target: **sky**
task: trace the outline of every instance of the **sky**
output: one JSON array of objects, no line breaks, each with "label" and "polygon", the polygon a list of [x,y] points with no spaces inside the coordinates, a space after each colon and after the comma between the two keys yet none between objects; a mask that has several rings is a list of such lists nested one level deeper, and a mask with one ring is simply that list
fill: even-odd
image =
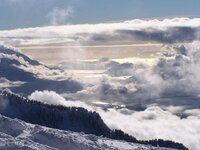
[{"label": "sky", "polygon": [[[46,102],[46,97],[49,102],[54,102],[54,98],[50,101],[50,97],[59,99],[58,103],[64,104],[62,96],[72,100],[81,100],[81,102],[98,102],[112,104],[120,104],[122,108],[114,106],[106,111],[97,110],[107,125],[113,129],[116,128],[126,132],[140,139],[155,139],[159,138],[171,140],[183,143],[191,149],[195,150],[199,150],[200,140],[200,134],[199,130],[200,122],[200,23],[200,0],[0,0],[0,45],[6,45],[13,46],[20,49],[24,53],[41,62],[41,63],[55,65],[53,71],[42,65],[34,66],[27,62],[23,58],[12,53],[9,55],[0,49],[0,58],[8,58],[17,61],[10,61],[19,64],[16,68],[28,72],[35,77],[39,77],[35,80],[18,86],[18,81],[16,87],[21,93],[32,90],[31,98]],[[54,92],[48,91],[33,92],[47,86],[51,89],[50,83],[45,80],[52,81],[58,79],[59,83],[57,87],[63,86],[63,80],[72,83],[69,88],[75,90],[82,86],[84,90],[74,93],[64,93],[60,96]],[[6,79],[1,79],[6,88],[16,84]],[[13,66],[8,60],[8,65],[12,70]],[[44,80],[46,82],[38,82],[38,79]],[[78,81],[74,86],[72,81]],[[10,71],[4,71],[5,75]],[[60,87],[52,90],[60,90]],[[28,27],[38,27],[36,28],[26,28]],[[81,103],[81,107],[86,107]],[[127,108],[123,107],[127,104]]]},{"label": "sky", "polygon": [[200,0],[169,0],[165,1],[157,0],[0,0],[0,30],[5,30],[9,29],[22,28],[44,26],[52,25],[69,24],[101,23],[102,22],[116,22],[124,20],[147,18],[162,18],[185,17],[200,17]]}]

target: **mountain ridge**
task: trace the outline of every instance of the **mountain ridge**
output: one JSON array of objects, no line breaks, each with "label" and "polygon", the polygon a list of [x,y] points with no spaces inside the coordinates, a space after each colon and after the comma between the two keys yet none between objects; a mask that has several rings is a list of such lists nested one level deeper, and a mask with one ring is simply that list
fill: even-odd
[{"label": "mountain ridge", "polygon": [[2,91],[0,95],[0,101],[1,107],[0,114],[13,118],[17,118],[26,122],[37,124],[48,127],[58,129],[76,132],[83,132],[87,134],[93,134],[97,136],[101,136],[113,139],[122,140],[130,142],[149,145],[163,147],[180,149],[184,150],[188,149],[182,144],[171,141],[165,141],[160,139],[145,141],[140,141],[133,137],[127,134],[120,130],[113,130],[109,129],[107,125],[103,121],[98,113],[89,111],[83,108],[58,106],[45,104],[37,101],[32,101],[24,97],[10,93],[6,91]]}]

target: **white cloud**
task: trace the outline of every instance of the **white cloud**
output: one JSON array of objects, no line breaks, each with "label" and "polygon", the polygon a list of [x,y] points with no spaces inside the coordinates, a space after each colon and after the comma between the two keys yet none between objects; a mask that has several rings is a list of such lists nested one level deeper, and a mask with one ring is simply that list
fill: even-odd
[{"label": "white cloud", "polygon": [[89,99],[98,98],[106,101],[132,104],[133,102],[136,104],[148,105],[153,103],[157,103],[161,105],[179,105],[188,108],[194,107],[197,108],[200,106],[198,94],[200,93],[200,71],[199,67],[200,63],[199,59],[200,57],[200,51],[199,42],[192,42],[192,43],[172,45],[171,49],[173,49],[173,55],[167,56],[162,56],[153,66],[135,65],[136,64],[127,66],[125,62],[123,69],[119,67],[122,66],[114,63],[109,65],[107,73],[115,77],[127,75],[131,76],[130,78],[122,80],[112,80],[105,76],[109,80],[103,82],[100,80],[91,87],[84,91],[77,93],[78,98],[84,98],[85,96]]},{"label": "white cloud", "polygon": [[67,100],[60,95],[53,91],[36,91],[34,92],[28,97],[32,100],[38,101],[43,103],[46,104],[57,105],[69,107],[82,107],[88,110],[94,110],[91,107],[80,101],[71,101]]},{"label": "white cloud", "polygon": [[72,16],[74,11],[73,7],[70,6],[66,8],[60,8],[56,7],[51,11],[47,14],[47,18],[49,18],[52,25],[57,25],[61,24],[66,23],[67,19]]},{"label": "white cloud", "polygon": [[181,119],[175,115],[168,111],[163,110],[158,107],[150,107],[145,110],[146,111],[135,112],[131,114],[126,114],[120,113],[120,110],[110,109],[111,110],[105,112],[103,111],[99,111],[100,114],[103,119],[108,126],[112,128],[117,128],[123,130],[123,131],[132,135],[140,139],[146,139],[144,140],[161,138],[166,140],[170,140],[183,143],[184,144],[188,147],[193,150],[198,150],[199,148],[200,134],[198,130],[198,128],[200,124],[199,118],[195,117],[196,116],[191,116],[185,119]]},{"label": "white cloud", "polygon": [[[173,18],[175,19],[155,20],[133,20],[116,23],[87,24],[69,25],[55,26],[51,26],[31,28],[0,31],[0,37],[2,41],[7,44],[20,45],[26,45],[37,44],[41,45],[45,44],[62,43],[70,44],[77,43],[77,41],[84,42],[94,43],[98,42],[103,43],[116,41],[129,41],[146,40],[167,43],[191,41],[198,39],[200,34],[199,30],[200,24],[200,19],[198,18],[191,19],[187,18]],[[68,7],[66,8],[56,8],[48,15],[54,25],[55,24],[64,23],[73,13],[73,7]]]}]

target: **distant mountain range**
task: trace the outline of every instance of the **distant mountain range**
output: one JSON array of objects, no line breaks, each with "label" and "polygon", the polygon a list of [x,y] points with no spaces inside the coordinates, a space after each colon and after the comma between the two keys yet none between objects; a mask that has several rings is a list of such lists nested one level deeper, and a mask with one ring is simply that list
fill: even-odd
[{"label": "distant mountain range", "polygon": [[20,81],[25,82],[19,86],[10,87],[10,89],[14,92],[20,93],[23,95],[28,95],[35,91],[36,90],[52,90],[58,92],[56,93],[69,92],[74,92],[78,91],[82,89],[82,84],[77,81],[68,78],[60,80],[50,79],[46,76],[54,76],[57,72],[59,75],[60,71],[58,70],[54,70],[49,68],[30,58],[25,55],[14,49],[9,48],[1,46],[0,49],[0,78],[4,77],[5,78],[13,82],[16,81]]}]

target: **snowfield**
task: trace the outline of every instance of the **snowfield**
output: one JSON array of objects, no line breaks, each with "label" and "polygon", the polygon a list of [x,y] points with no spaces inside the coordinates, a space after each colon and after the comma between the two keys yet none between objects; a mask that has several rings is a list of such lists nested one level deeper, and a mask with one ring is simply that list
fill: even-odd
[{"label": "snowfield", "polygon": [[110,139],[82,133],[53,129],[37,125],[29,124],[17,119],[13,119],[0,115],[0,149],[9,149],[18,150],[16,149],[25,150],[29,149],[34,150],[58,150],[56,149],[63,150],[119,150],[150,150],[148,149],[155,150],[169,150],[171,149],[154,147],[151,146],[131,143],[115,140]]}]

